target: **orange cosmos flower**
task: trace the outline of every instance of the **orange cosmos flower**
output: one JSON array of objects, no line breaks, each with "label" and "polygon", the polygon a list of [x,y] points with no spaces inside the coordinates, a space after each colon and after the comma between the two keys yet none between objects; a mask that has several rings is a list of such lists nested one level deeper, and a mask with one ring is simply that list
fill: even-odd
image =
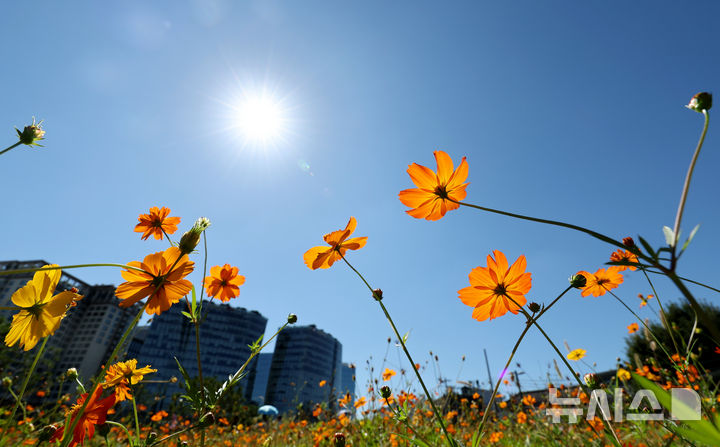
[{"label": "orange cosmos flower", "polygon": [[318,384],[319,387],[324,387],[326,384],[327,383],[326,380],[321,380]]},{"label": "orange cosmos flower", "polygon": [[[115,395],[112,394],[104,399],[98,400],[103,390],[103,387],[98,387],[90,398],[84,412],[79,416],[79,420],[73,432],[73,437],[69,447],[76,446],[79,442],[82,446],[86,437],[89,439],[94,435],[95,429],[95,425],[101,425],[105,423],[108,412],[115,403]],[[88,393],[84,393],[78,398],[77,402],[71,409],[68,414],[73,417],[68,425],[72,425],[79,411],[88,397]],[[62,439],[64,431],[64,427],[59,427],[53,434],[49,442]]]},{"label": "orange cosmos flower", "polygon": [[388,368],[385,368],[384,372],[382,373],[382,377],[383,381],[387,381],[391,380],[392,377],[396,375],[396,373],[395,371]]},{"label": "orange cosmos flower", "polygon": [[616,288],[623,282],[623,278],[619,271],[618,266],[612,266],[605,269],[599,269],[594,275],[586,271],[581,271],[577,274],[582,274],[587,280],[586,286],[582,289],[581,296],[586,297],[591,294],[596,297],[604,295],[608,290]]},{"label": "orange cosmos flower", "polygon": [[146,312],[150,314],[160,314],[169,309],[172,304],[177,302],[184,296],[189,293],[192,288],[191,282],[183,278],[193,271],[194,263],[176,247],[171,247],[163,252],[159,252],[146,256],[142,262],[132,261],[126,265],[144,270],[144,272],[139,272],[135,270],[126,270],[121,272],[122,277],[127,280],[118,286],[115,293],[118,298],[122,300],[120,307],[128,307],[149,296]]},{"label": "orange cosmos flower", "polygon": [[633,323],[628,326],[627,325],[628,333],[630,333],[631,334],[636,332],[639,330],[639,326],[638,323]]},{"label": "orange cosmos flower", "polygon": [[[639,261],[636,255],[628,251],[619,249],[611,254],[610,261],[615,262],[625,261],[633,263],[638,263]],[[623,271],[627,269],[633,271],[637,270],[637,267],[626,265],[616,265],[620,269],[617,271]]]},{"label": "orange cosmos flower", "polygon": [[443,217],[447,211],[456,209],[460,206],[452,201],[462,201],[466,196],[465,189],[468,183],[464,183],[468,175],[468,165],[464,156],[456,170],[448,154],[443,151],[435,151],[434,155],[437,163],[437,173],[426,167],[414,163],[408,166],[407,171],[417,188],[403,190],[399,194],[399,198],[402,203],[411,208],[405,212],[415,218],[423,218],[427,220],[437,220]]},{"label": "orange cosmos flower", "polygon": [[364,396],[362,397],[361,397],[354,403],[354,407],[357,408],[359,408],[365,405],[367,402]]},{"label": "orange cosmos flower", "polygon": [[226,302],[233,298],[238,297],[240,293],[239,286],[245,283],[245,277],[238,274],[238,268],[226,264],[222,267],[218,266],[213,266],[210,271],[210,276],[205,278],[205,285],[208,296],[218,298],[221,302]]},{"label": "orange cosmos flower", "polygon": [[133,398],[129,385],[135,385],[144,378],[144,375],[158,371],[151,368],[149,364],[143,368],[137,368],[137,359],[131,359],[125,362],[119,362],[107,368],[105,379],[102,385],[105,389],[115,386],[116,401],[121,401]]},{"label": "orange cosmos flower", "polygon": [[314,270],[319,268],[324,269],[329,268],[336,261],[342,258],[347,250],[356,250],[362,248],[366,243],[368,237],[358,237],[347,239],[355,230],[357,223],[355,218],[351,217],[345,229],[332,232],[324,236],[325,241],[331,247],[319,246],[313,247],[305,253],[303,257],[306,264],[310,269]]},{"label": "orange cosmos flower", "polygon": [[525,272],[526,266],[526,260],[523,254],[508,269],[508,261],[502,252],[494,250],[495,259],[489,254],[487,258],[488,267],[477,267],[472,270],[469,275],[470,286],[457,291],[463,303],[475,308],[472,314],[473,318],[481,321],[498,317],[503,315],[508,311],[517,314],[519,309],[527,302],[524,295],[528,293],[531,287],[531,273]]},{"label": "orange cosmos flower", "polygon": [[171,210],[165,207],[160,208],[156,207],[151,207],[149,214],[140,214],[138,217],[139,223],[134,227],[134,232],[143,232],[141,240],[146,240],[152,234],[156,240],[163,240],[163,231],[168,234],[172,234],[177,231],[177,224],[181,222],[181,217],[167,217]]},{"label": "orange cosmos flower", "polygon": [[155,422],[157,422],[168,416],[168,414],[166,411],[162,410],[159,411],[152,416],[151,415],[151,420]]}]

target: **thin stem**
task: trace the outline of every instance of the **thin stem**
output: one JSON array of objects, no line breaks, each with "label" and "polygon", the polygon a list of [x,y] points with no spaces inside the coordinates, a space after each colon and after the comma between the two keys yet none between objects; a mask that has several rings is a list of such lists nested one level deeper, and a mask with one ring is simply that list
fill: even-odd
[{"label": "thin stem", "polygon": [[160,444],[166,441],[171,439],[176,436],[194,429],[202,425],[202,421],[201,423],[196,424],[174,433],[170,434],[159,440],[154,442],[147,447],[152,447]]},{"label": "thin stem", "polygon": [[495,400],[500,384],[504,377],[504,373],[510,365],[518,348],[531,326],[530,320],[528,320],[524,329],[517,340],[505,365],[494,387],[490,400],[486,406],[482,419],[473,437],[473,442],[472,447],[476,447],[480,440],[484,426],[489,416],[490,410]]},{"label": "thin stem", "polygon": [[[716,292],[720,293],[720,289],[718,289],[700,282],[687,278],[677,275],[676,275],[680,280],[694,284],[708,289]],[[655,274],[665,275],[667,274],[661,271],[647,270],[647,272]]]},{"label": "thin stem", "polygon": [[644,268],[639,269],[642,271],[648,282],[658,303],[662,322],[669,334],[671,338],[672,342],[677,354],[679,355],[680,351],[669,322],[663,306],[658,294],[653,284]]},{"label": "thin stem", "polygon": [[457,202],[449,198],[447,200],[464,206],[498,214],[521,219],[531,221],[567,228],[582,232],[602,241],[621,248],[627,248],[622,242],[618,241],[594,231],[576,225],[570,224],[564,222],[544,219],[512,213],[458,201]]},{"label": "thin stem", "polygon": [[[94,379],[92,387],[82,406],[71,421],[69,429],[65,429],[63,438],[61,442],[61,447],[67,447],[72,439],[72,434],[87,406],[92,396],[99,385],[102,375],[115,360],[119,352],[129,335],[138,323],[148,304],[150,297],[154,296],[161,285],[158,285],[145,303],[141,308],[131,323],[125,331],[106,362],[100,374]],[[67,428],[67,423],[65,427]]]},{"label": "thin stem", "polygon": [[0,271],[0,276],[27,273],[39,271],[45,271],[63,269],[67,269],[91,267],[117,267],[130,270],[133,270],[151,275],[152,274],[139,268],[133,267],[128,265],[111,263],[97,263],[95,264],[85,264],[61,266],[49,266],[34,268],[11,270],[6,270]]},{"label": "thin stem", "polygon": [[140,443],[140,430],[138,417],[136,401],[135,397],[133,395],[132,401],[134,417],[136,432],[136,436],[137,444],[139,447]]},{"label": "thin stem", "polygon": [[674,271],[677,263],[677,257],[676,255],[679,236],[679,232],[684,210],[686,199],[688,194],[693,171],[701,149],[709,126],[709,110],[702,110],[705,119],[703,129],[687,172],[681,195],[680,202],[678,206],[674,227],[674,242],[672,248],[672,259],[670,269]]},{"label": "thin stem", "polygon": [[1,151],[0,150],[0,155],[1,155],[22,144],[20,141],[19,141],[14,144]]},{"label": "thin stem", "polygon": [[445,426],[442,416],[434,403],[430,393],[427,388],[415,365],[415,363],[408,350],[403,339],[400,335],[394,323],[381,299],[367,281],[347,260],[343,255],[343,254],[338,251],[338,252],[347,265],[357,274],[370,291],[372,295],[381,307],[385,315],[401,345],[406,356],[410,362],[411,368],[415,373],[431,406],[441,428],[451,447],[456,446],[456,442],[452,439]]},{"label": "thin stem", "polygon": [[[587,393],[588,389],[579,377],[579,375],[569,363],[564,355],[560,351],[552,340],[535,319],[532,323],[541,333],[543,335],[571,373],[577,382],[580,388],[589,396],[593,393]],[[619,447],[621,443],[608,417],[610,415],[605,415],[602,407],[599,407],[604,417],[602,419],[603,423],[607,429],[612,435],[612,441]],[[594,426],[593,428],[586,419],[586,421],[594,431]]]},{"label": "thin stem", "polygon": [[174,244],[170,237],[162,227],[161,226],[161,230],[164,235],[167,239],[171,247],[176,246],[176,244]]},{"label": "thin stem", "polygon": [[22,403],[21,401],[27,387],[30,378],[34,371],[47,343],[49,336],[46,336],[37,352],[29,370],[24,379],[19,392],[16,398],[15,404],[4,426],[2,433],[0,433],[0,441],[8,431],[8,430],[17,410]]},{"label": "thin stem", "polygon": [[431,444],[420,435],[415,429],[407,420],[407,415],[401,415],[399,410],[393,407],[392,406],[388,398],[384,398],[385,401],[388,407],[405,426],[414,434],[416,438],[423,442],[425,445],[430,446]]},{"label": "thin stem", "polygon": [[[195,322],[196,348],[196,352],[198,368],[198,377],[200,382],[201,392],[201,396],[203,404],[203,414],[207,408],[205,390],[202,372],[200,349],[200,336],[199,332],[200,326],[200,321],[196,319]],[[207,242],[205,234],[203,230],[204,252],[204,257],[203,274],[200,295],[200,309],[202,309],[202,305],[207,264]],[[205,430],[204,426],[201,430],[201,447],[204,447],[205,443]]]},{"label": "thin stem", "polygon": [[122,424],[117,422],[106,420],[107,425],[108,424],[122,428],[125,432],[128,438],[128,442],[130,443],[131,438],[132,438],[130,433],[126,427]]},{"label": "thin stem", "polygon": [[[501,374],[497,381],[491,397],[490,401],[487,405],[480,424],[477,429],[473,437],[473,447],[476,447],[482,433],[482,430],[489,414],[489,411],[493,404],[500,384],[503,378],[504,374]],[[531,325],[530,320],[528,320],[526,327],[518,339],[505,366],[502,371],[506,371],[510,364],[520,344]],[[558,295],[551,303],[540,311],[536,316],[532,317],[533,321],[539,318],[548,310],[556,304],[573,286],[568,286],[565,290]]]}]

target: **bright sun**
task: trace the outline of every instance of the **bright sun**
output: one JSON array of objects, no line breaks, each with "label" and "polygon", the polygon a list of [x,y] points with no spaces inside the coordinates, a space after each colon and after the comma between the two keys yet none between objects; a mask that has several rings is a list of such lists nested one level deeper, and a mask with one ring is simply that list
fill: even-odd
[{"label": "bright sun", "polygon": [[241,133],[248,142],[258,144],[265,145],[273,143],[282,138],[286,124],[286,120],[285,113],[280,101],[266,94],[253,95],[246,96],[243,100],[237,107],[236,125]]}]

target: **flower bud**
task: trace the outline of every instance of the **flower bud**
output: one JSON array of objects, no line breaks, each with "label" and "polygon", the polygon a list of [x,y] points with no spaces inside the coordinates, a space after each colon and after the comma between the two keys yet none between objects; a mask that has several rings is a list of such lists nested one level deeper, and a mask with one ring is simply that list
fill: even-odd
[{"label": "flower bud", "polygon": [[345,447],[346,443],[345,435],[343,433],[339,432],[334,434],[334,439],[335,437],[334,443],[334,447]]},{"label": "flower bud", "polygon": [[387,386],[382,386],[380,389],[380,393],[382,397],[382,398],[387,399],[391,396],[391,389]]},{"label": "flower bud", "polygon": [[383,294],[382,290],[378,288],[373,290],[373,298],[377,301],[381,301],[383,298]]},{"label": "flower bud", "polygon": [[296,314],[295,314],[292,313],[288,315],[287,320],[288,324],[294,324],[297,322],[298,318]]},{"label": "flower bud", "polygon": [[212,412],[208,412],[201,418],[200,422],[200,426],[203,427],[208,427],[214,424],[215,422],[215,417],[213,413]]},{"label": "flower bud", "polygon": [[528,308],[531,312],[535,313],[540,311],[541,308],[539,304],[535,302],[530,302],[528,306]]},{"label": "flower bud", "polygon": [[36,124],[34,116],[32,125],[25,126],[22,132],[16,128],[16,132],[17,132],[20,143],[25,145],[32,146],[42,146],[36,142],[44,139],[45,131],[41,129],[42,120]]},{"label": "flower bud", "polygon": [[170,383],[176,383],[178,382],[178,378],[176,376],[172,376],[170,379]]},{"label": "flower bud", "polygon": [[74,380],[78,378],[78,372],[76,368],[69,368],[66,372],[67,378],[71,380]]},{"label": "flower bud", "polygon": [[587,279],[581,274],[578,274],[574,275],[569,278],[570,284],[572,287],[580,289],[585,287],[587,283]]},{"label": "flower bud", "polygon": [[584,375],[583,379],[586,385],[592,389],[593,389],[597,388],[598,382],[598,378],[597,374],[593,373],[589,373]]},{"label": "flower bud", "polygon": [[211,225],[210,220],[204,217],[200,217],[195,223],[191,229],[183,234],[178,245],[178,247],[184,255],[192,253],[199,242],[201,234]]},{"label": "flower bud", "polygon": [[635,243],[632,237],[624,237],[622,241],[623,243],[626,247],[631,249],[635,247]]},{"label": "flower bud", "polygon": [[712,106],[712,94],[705,92],[701,92],[693,96],[689,103],[686,107],[697,112],[701,113],[705,110],[710,110]]},{"label": "flower bud", "polygon": [[105,437],[109,434],[111,426],[110,425],[105,423],[97,426],[97,432],[101,435],[99,436]]},{"label": "flower bud", "polygon": [[6,376],[2,378],[2,385],[8,388],[13,385],[12,384],[13,382],[11,377],[7,376]]},{"label": "flower bud", "polygon": [[158,435],[158,433],[154,432],[150,432],[147,437],[146,440],[146,445],[150,445],[151,444],[157,439]]},{"label": "flower bud", "polygon": [[49,441],[49,440],[54,433],[58,430],[58,426],[50,424],[46,426],[41,429],[39,434],[38,435],[38,445],[42,444],[44,442]]}]

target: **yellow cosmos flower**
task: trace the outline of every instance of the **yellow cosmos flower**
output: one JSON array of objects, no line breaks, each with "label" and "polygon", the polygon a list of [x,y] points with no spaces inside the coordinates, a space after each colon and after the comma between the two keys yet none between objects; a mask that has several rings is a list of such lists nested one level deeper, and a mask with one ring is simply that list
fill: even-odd
[{"label": "yellow cosmos flower", "polygon": [[[53,296],[54,291],[61,277],[61,269],[34,272],[34,278],[13,294],[11,300],[21,311],[13,316],[11,327],[5,338],[6,346],[13,346],[19,341],[21,347],[26,351],[31,349],[43,338],[53,334],[58,328],[68,308],[75,301],[83,297],[73,291],[65,291]],[[57,267],[57,265],[45,265],[44,267]]]},{"label": "yellow cosmos flower", "polygon": [[144,378],[144,375],[158,371],[151,368],[149,364],[143,368],[137,368],[137,359],[131,359],[124,362],[119,362],[109,367],[106,373],[105,382],[101,385],[106,389],[115,386],[116,401],[122,401],[128,399],[133,399],[129,385],[135,385]]},{"label": "yellow cosmos flower", "polygon": [[585,354],[586,354],[586,350],[582,349],[575,349],[568,354],[567,357],[570,360],[577,361],[583,358],[584,358]]},{"label": "yellow cosmos flower", "polygon": [[631,380],[631,376],[630,372],[623,368],[619,368],[617,372],[617,378],[623,381]]}]

